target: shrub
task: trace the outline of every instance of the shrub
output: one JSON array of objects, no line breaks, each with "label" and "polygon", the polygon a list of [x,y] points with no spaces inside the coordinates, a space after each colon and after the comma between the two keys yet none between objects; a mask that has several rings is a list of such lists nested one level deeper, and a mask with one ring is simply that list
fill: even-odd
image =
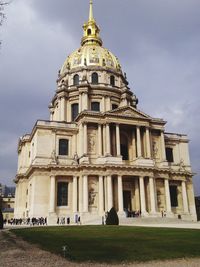
[{"label": "shrub", "polygon": [[114,206],[108,213],[106,220],[106,225],[119,225],[119,220],[116,210],[115,211]]},{"label": "shrub", "polygon": [[3,215],[1,209],[0,210],[0,229],[3,229]]}]

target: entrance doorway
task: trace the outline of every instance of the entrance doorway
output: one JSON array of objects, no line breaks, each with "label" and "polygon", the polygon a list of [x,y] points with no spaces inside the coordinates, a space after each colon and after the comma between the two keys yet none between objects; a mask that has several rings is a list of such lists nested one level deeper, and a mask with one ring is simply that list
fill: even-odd
[{"label": "entrance doorway", "polygon": [[121,144],[121,151],[122,159],[125,160],[129,160],[128,151],[128,146],[123,144]]},{"label": "entrance doorway", "polygon": [[126,135],[123,133],[121,133],[120,138],[120,148],[121,150],[122,160],[129,160],[129,156],[128,145],[128,139],[127,135]]},{"label": "entrance doorway", "polygon": [[123,195],[124,209],[128,211],[132,211],[131,198],[131,191],[123,191]]}]

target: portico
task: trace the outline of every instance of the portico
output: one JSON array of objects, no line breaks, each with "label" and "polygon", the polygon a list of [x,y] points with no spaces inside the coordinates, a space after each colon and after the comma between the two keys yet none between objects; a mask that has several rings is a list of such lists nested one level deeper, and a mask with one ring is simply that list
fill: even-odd
[{"label": "portico", "polygon": [[[164,194],[162,203],[159,203],[159,199],[157,195],[158,190],[156,178],[151,173],[148,177],[141,174],[137,176],[121,175],[84,175],[68,177],[63,176],[62,178],[53,176],[50,177],[51,191],[50,198],[49,215],[57,213],[59,209],[58,202],[59,195],[58,194],[58,183],[68,183],[68,192],[64,194],[68,198],[66,202],[68,204],[60,210],[60,214],[63,215],[69,213],[71,209],[73,214],[80,214],[87,213],[103,215],[113,207],[117,210],[119,216],[125,217],[128,213],[139,214],[144,217],[149,216],[161,216],[164,211],[166,212],[166,216],[169,217],[175,216],[172,210],[173,209],[171,201],[169,180],[165,178],[161,179],[163,184],[163,190]],[[182,189],[181,195],[182,193],[183,205],[182,212],[188,214],[189,212],[189,208],[188,197],[186,198],[188,194],[185,184],[185,181],[180,181]],[[70,185],[72,188],[72,194],[70,197]]]}]

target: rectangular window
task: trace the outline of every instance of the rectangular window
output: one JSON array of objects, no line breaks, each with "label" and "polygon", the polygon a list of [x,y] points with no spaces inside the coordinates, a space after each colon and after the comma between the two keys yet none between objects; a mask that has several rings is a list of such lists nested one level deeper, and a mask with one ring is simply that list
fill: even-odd
[{"label": "rectangular window", "polygon": [[167,147],[166,150],[166,158],[168,162],[174,162],[173,153],[173,148],[171,148]]},{"label": "rectangular window", "polygon": [[100,111],[100,103],[98,102],[92,102],[91,105],[91,110],[94,111]]},{"label": "rectangular window", "polygon": [[65,139],[59,139],[59,155],[64,155],[65,156],[69,154],[68,151],[69,153],[68,149],[68,146],[69,140]]},{"label": "rectangular window", "polygon": [[118,105],[116,104],[112,104],[112,110],[119,108],[118,107]]},{"label": "rectangular window", "polygon": [[57,206],[67,206],[68,204],[68,183],[66,182],[58,182],[57,187]]},{"label": "rectangular window", "polygon": [[170,185],[170,192],[171,206],[173,207],[177,207],[178,205],[178,199],[177,186],[175,185]]},{"label": "rectangular window", "polygon": [[72,117],[72,121],[76,120],[75,119],[78,115],[79,111],[79,107],[78,103],[74,103],[76,104],[72,104],[71,109],[72,113],[71,111]]}]

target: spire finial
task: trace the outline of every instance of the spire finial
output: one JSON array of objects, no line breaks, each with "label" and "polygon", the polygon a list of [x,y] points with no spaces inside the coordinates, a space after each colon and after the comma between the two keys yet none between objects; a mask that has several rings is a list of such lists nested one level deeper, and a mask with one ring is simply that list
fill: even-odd
[{"label": "spire finial", "polygon": [[90,21],[94,20],[93,13],[93,0],[90,0],[90,4],[89,17],[89,21]]}]

